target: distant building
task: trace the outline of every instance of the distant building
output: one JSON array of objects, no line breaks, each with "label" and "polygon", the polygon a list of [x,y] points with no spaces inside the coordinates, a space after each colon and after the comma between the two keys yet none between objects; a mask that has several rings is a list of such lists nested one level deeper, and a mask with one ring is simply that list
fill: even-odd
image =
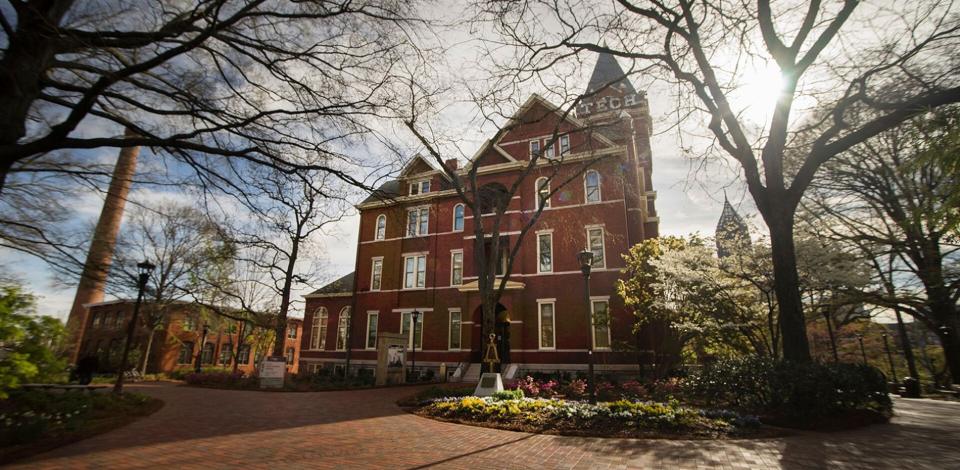
[{"label": "distant building", "polygon": [[[649,342],[632,333],[634,319],[614,290],[624,264],[622,257],[631,246],[658,235],[659,218],[655,206],[656,192],[652,190],[651,121],[645,93],[636,91],[612,56],[601,54],[576,115],[567,115],[539,95],[532,95],[511,118],[520,125],[502,131],[486,142],[466,165],[477,166],[479,186],[504,193],[535,152],[547,158],[507,205],[500,235],[510,244],[515,242],[521,226],[543,204],[543,214],[524,238],[498,309],[495,332],[501,339],[500,360],[524,370],[584,370],[591,349],[600,370],[637,370],[637,355],[618,345],[647,351]],[[417,366],[436,369],[442,362],[452,369],[460,364],[468,377],[479,372],[482,352],[481,311],[474,260],[474,218],[457,197],[446,174],[429,159],[415,155],[396,179],[386,183],[360,205],[357,270],[306,296],[301,368],[315,370],[344,363],[348,347],[354,367],[373,367],[378,332],[396,332],[408,335],[408,350],[415,348]],[[593,251],[590,307],[595,313],[610,312],[610,325],[589,325],[583,280],[576,254],[585,249]],[[549,184],[560,184],[570,178],[574,180],[548,199]],[[549,183],[543,175],[556,166],[560,172]],[[598,159],[580,175],[584,161]],[[414,330],[412,312],[422,312]],[[559,128],[555,144],[547,145]],[[446,162],[457,169],[457,159]]]},{"label": "distant building", "polygon": [[737,212],[724,194],[724,202],[722,212],[717,224],[715,232],[715,238],[718,257],[723,258],[743,249],[751,247],[751,242],[749,228],[743,219]]},{"label": "distant building", "polygon": [[[218,316],[212,316],[208,322],[209,327],[206,339],[202,342],[202,333],[204,322],[197,305],[183,302],[168,306],[161,325],[155,332],[151,345],[147,373],[170,372],[183,368],[193,369],[197,356],[202,354],[202,366],[207,367],[233,367],[233,352],[238,341],[240,322]],[[129,300],[118,300],[85,305],[89,312],[79,347],[79,357],[94,355],[98,357],[101,371],[114,371],[118,368],[134,303]],[[248,338],[240,347],[237,369],[248,373],[253,372],[261,359],[272,352],[273,341],[255,341],[264,336],[265,329],[252,329],[248,324],[243,331],[254,331],[254,338]],[[302,335],[302,319],[288,319],[284,349],[289,372],[297,373],[300,354],[300,339]],[[140,324],[135,333],[131,351],[141,351],[132,355],[141,359],[130,361],[130,367],[141,368],[149,336],[141,317]],[[148,302],[141,305],[141,316],[151,307]]]}]

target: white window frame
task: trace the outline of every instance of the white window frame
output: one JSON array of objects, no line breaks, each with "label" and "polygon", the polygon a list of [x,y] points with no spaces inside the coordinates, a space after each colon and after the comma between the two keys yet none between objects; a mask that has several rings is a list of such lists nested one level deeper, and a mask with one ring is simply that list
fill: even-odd
[{"label": "white window frame", "polygon": [[411,182],[408,185],[408,195],[412,196],[429,193],[430,191],[430,180],[428,179]]},{"label": "white window frame", "polygon": [[[345,351],[348,346],[347,342],[349,341],[350,317],[350,307],[347,306],[342,308],[338,316],[337,335],[335,346],[335,351]],[[341,336],[341,330],[343,330],[343,346],[341,349],[339,344]]]},{"label": "white window frame", "polygon": [[[593,204],[597,203],[602,202],[602,185],[601,183],[602,179],[600,173],[595,170],[588,170],[584,175],[584,179],[583,183],[584,187],[584,204]],[[588,182],[588,177],[591,173],[596,175],[597,181],[597,201],[590,201],[589,198]]]},{"label": "white window frame", "polygon": [[605,229],[603,225],[589,225],[585,227],[586,244],[585,251],[591,251],[590,236],[591,230],[600,230],[601,234],[600,236],[602,255],[602,264],[597,265],[595,256],[592,268],[597,269],[606,269],[606,253],[607,251],[605,245]]},{"label": "white window frame", "polygon": [[[412,311],[401,312],[401,334],[403,329],[403,324],[406,324],[408,340],[407,345],[408,349],[412,349],[414,344],[414,337],[417,333],[413,328],[413,320]],[[423,324],[426,317],[424,312],[420,310],[420,314],[417,323],[420,329],[419,332],[417,349],[422,350],[424,326]]]},{"label": "white window frame", "polygon": [[[554,272],[554,266],[555,262],[554,257],[553,230],[551,229],[538,231],[536,233],[536,259],[537,273],[550,273]],[[550,240],[550,270],[541,270],[541,237],[544,235],[548,235]]]},{"label": "white window frame", "polygon": [[[450,286],[458,286],[463,285],[464,270],[463,255],[463,249],[457,249],[451,250],[451,254],[450,275]],[[459,283],[455,283],[455,278],[454,274],[455,270],[455,259],[458,254],[460,255],[460,279]]]},{"label": "white window frame", "polygon": [[[463,321],[461,309],[448,309],[448,351],[460,351],[462,347],[463,327]],[[458,329],[459,331],[458,344],[456,348],[453,347],[451,343],[452,333],[453,332],[452,327],[453,323],[452,320],[453,314],[458,314]]]},{"label": "white window frame", "polygon": [[560,151],[559,155],[564,155],[570,151],[570,140],[568,134],[565,134],[558,137]]},{"label": "white window frame", "polygon": [[[553,159],[557,158],[556,151],[556,146],[557,142],[555,141],[549,145],[547,145],[544,151],[544,157],[549,160],[553,160]],[[547,140],[550,141],[549,137]]]},{"label": "white window frame", "polygon": [[[556,301],[555,297],[550,299],[537,299],[537,324],[538,350],[556,350],[556,330],[557,320]],[[542,342],[543,338],[542,323],[542,306],[547,304],[551,305],[552,309],[552,346],[548,347],[543,346]]]},{"label": "white window frame", "polygon": [[596,326],[594,323],[594,316],[596,312],[595,307],[595,302],[605,302],[607,314],[609,317],[610,307],[610,296],[590,296],[591,318],[591,326],[590,324],[592,347],[594,350],[607,351],[611,350],[612,343],[611,328],[610,322],[606,325],[607,337],[607,342],[608,346],[604,347],[598,347],[596,341]]},{"label": "white window frame", "polygon": [[[376,348],[377,337],[379,332],[379,311],[367,311],[367,323],[365,331],[365,349],[370,350],[375,350]],[[377,319],[375,324],[376,328],[374,339],[374,344],[370,346],[371,320],[374,316]]]},{"label": "white window frame", "polygon": [[541,156],[542,150],[542,145],[540,140],[532,140],[529,142],[529,146],[530,158],[532,159],[536,157]]},{"label": "white window frame", "polygon": [[[407,238],[424,236],[429,234],[429,206],[417,206],[419,207],[407,208],[407,214],[406,225],[405,229]],[[413,233],[410,230],[410,219],[411,213],[414,213],[416,222]]]},{"label": "white window frame", "polygon": [[[376,218],[375,229],[375,235],[374,240],[385,240],[386,228],[386,218],[385,214],[381,214]],[[382,233],[381,230],[381,220],[382,222]]]},{"label": "white window frame", "polygon": [[[371,274],[370,291],[379,291],[382,289],[383,273],[383,261],[385,257],[381,256],[371,258]],[[375,282],[377,278],[377,269],[378,263],[380,268],[379,271],[379,283]]]},{"label": "white window frame", "polygon": [[[310,350],[325,350],[325,343],[329,313],[325,306],[320,306],[314,313],[314,314],[311,326],[311,331]],[[321,311],[322,313],[322,321],[318,321],[321,317]]]},{"label": "white window frame", "polygon": [[[461,232],[464,230],[465,222],[465,205],[461,203],[454,205],[453,211],[452,232]],[[460,209],[461,213],[460,218],[460,229],[457,228],[457,210]]]},{"label": "white window frame", "polygon": [[547,198],[542,200],[544,209],[548,209],[551,207],[550,186],[550,182],[549,178],[545,177],[540,177],[535,180],[535,204],[534,209],[537,210],[540,208],[541,200],[541,181],[545,181],[546,185],[545,187],[547,195]]},{"label": "white window frame", "polygon": [[[408,290],[422,289],[426,288],[425,277],[426,279],[426,273],[427,255],[423,253],[403,255],[403,273],[404,271],[402,290]],[[414,259],[413,272],[413,281],[408,288],[408,281],[407,260],[410,259]],[[418,267],[420,258],[423,258],[423,263],[424,269],[421,276]]]}]

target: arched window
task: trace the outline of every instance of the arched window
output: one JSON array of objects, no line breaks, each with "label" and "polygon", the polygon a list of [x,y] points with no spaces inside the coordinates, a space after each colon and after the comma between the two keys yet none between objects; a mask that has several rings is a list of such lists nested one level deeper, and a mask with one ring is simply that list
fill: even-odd
[{"label": "arched window", "polygon": [[585,199],[587,203],[598,202],[601,200],[600,179],[599,173],[593,170],[590,170],[586,172],[584,180],[585,188]]},{"label": "arched window", "polygon": [[377,217],[376,224],[375,240],[385,240],[385,233],[386,219],[385,215],[382,214]]},{"label": "arched window", "polygon": [[458,204],[454,206],[453,215],[453,231],[462,231],[464,228],[464,204]]},{"label": "arched window", "polygon": [[541,207],[548,208],[550,207],[550,184],[549,179],[543,177],[536,179],[535,186],[537,195],[535,208],[538,209]]},{"label": "arched window", "polygon": [[338,324],[336,346],[336,350],[341,351],[346,349],[347,337],[347,333],[350,315],[350,307],[344,307],[340,312],[338,320]]},{"label": "arched window", "polygon": [[310,345],[310,349],[317,350],[321,350],[325,349],[325,340],[327,328],[328,313],[326,307],[320,307],[315,313],[313,318],[311,332]]}]

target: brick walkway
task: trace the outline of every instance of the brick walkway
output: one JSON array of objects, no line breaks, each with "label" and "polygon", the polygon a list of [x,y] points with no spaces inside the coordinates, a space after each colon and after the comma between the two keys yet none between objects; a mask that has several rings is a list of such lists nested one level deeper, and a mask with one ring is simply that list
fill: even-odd
[{"label": "brick walkway", "polygon": [[960,468],[960,404],[922,400],[897,400],[894,423],[854,431],[821,434],[803,433],[781,439],[714,441],[679,441],[584,438],[535,435],[442,423],[407,414],[392,404],[399,397],[411,394],[414,389],[400,388],[352,392],[299,393],[265,393],[200,389],[167,385],[143,385],[137,388],[166,401],[165,407],[153,415],[112,432],[70,445],[17,464],[23,468],[230,468],[406,468],[574,468],[871,468]]}]

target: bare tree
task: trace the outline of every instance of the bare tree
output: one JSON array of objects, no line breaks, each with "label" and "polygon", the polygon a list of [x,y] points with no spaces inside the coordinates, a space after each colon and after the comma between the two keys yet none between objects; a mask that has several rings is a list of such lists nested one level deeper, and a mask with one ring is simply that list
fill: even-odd
[{"label": "bare tree", "polygon": [[[365,120],[390,105],[394,66],[406,57],[418,57],[413,41],[429,25],[415,18],[417,4],[400,1],[199,0],[179,2],[152,2],[136,0],[91,1],[14,1],[0,12],[2,55],[0,61],[0,189],[14,165],[55,151],[107,147],[147,146],[181,160],[213,184],[226,184],[214,168],[218,157],[235,158],[289,172],[308,169],[328,172],[354,184],[359,182],[336,162],[350,161],[335,144],[370,130]],[[328,160],[301,160],[305,154],[322,153]],[[135,131],[135,136],[121,136],[123,127]]]},{"label": "bare tree", "polygon": [[[642,65],[642,72],[671,84],[681,98],[675,115],[678,122],[693,126],[706,122],[710,141],[702,156],[721,156],[735,160],[770,234],[776,293],[785,360],[804,361],[811,359],[805,329],[793,231],[797,206],[822,165],[846,150],[929,109],[960,100],[957,48],[960,20],[951,2],[900,3],[881,6],[850,0],[839,2],[755,2],[721,3],[686,0],[643,3],[619,0],[610,5],[578,0],[547,0],[530,2],[480,2],[480,21],[489,21],[501,34],[496,43],[516,46],[518,57],[501,64],[509,80],[531,80],[549,67],[585,52],[607,52]],[[743,79],[745,72],[757,64],[774,64],[782,83],[768,118],[758,119],[745,113],[737,94],[750,93]],[[812,122],[796,120],[813,101],[827,110]],[[877,110],[873,119],[853,123],[848,117],[865,109]],[[796,151],[799,164],[790,172],[784,165],[784,154]]]}]

